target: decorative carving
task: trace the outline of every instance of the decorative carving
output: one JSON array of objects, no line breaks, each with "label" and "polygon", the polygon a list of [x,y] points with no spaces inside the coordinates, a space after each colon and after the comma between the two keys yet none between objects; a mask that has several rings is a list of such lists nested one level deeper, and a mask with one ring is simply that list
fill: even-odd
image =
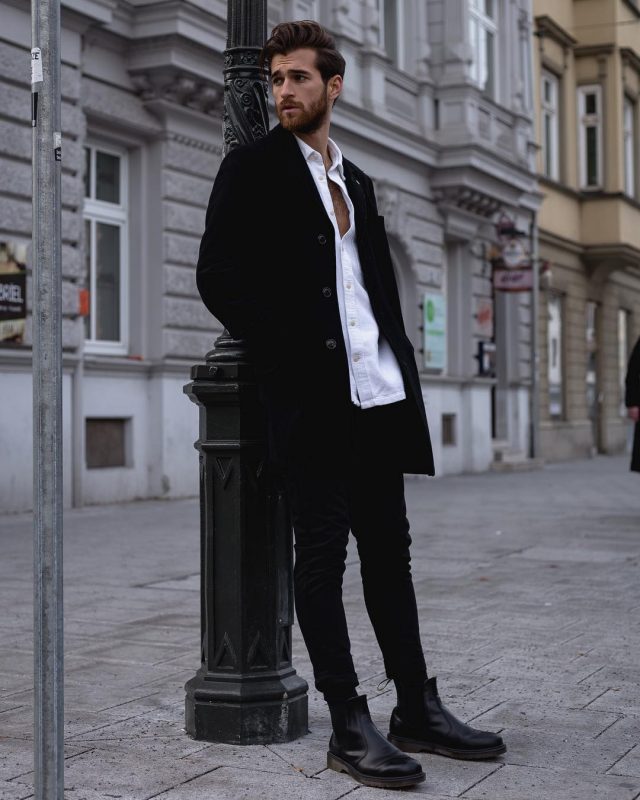
[{"label": "decorative carving", "polygon": [[[377,0],[365,0],[363,11],[363,22],[364,44],[368,49],[380,49],[381,41],[381,17]],[[334,14],[336,17],[341,13],[348,16],[348,4],[342,3],[336,7]]]},{"label": "decorative carving", "polygon": [[226,458],[216,457],[214,460],[215,467],[225,489],[233,472],[233,463],[231,458]]},{"label": "decorative carving", "polygon": [[268,130],[267,88],[266,71],[258,67],[259,48],[237,48],[226,49],[224,59],[224,119],[223,123],[225,152],[236,146],[250,143],[265,136]]},{"label": "decorative carving", "polygon": [[279,645],[278,649],[279,655],[279,660],[280,664],[290,663],[291,659],[290,646],[290,634],[291,628],[289,626],[281,628],[279,636]]},{"label": "decorative carving", "polygon": [[173,131],[167,131],[165,137],[167,140],[174,141],[192,148],[215,154],[215,155],[222,156],[222,146],[217,145],[180,134]]},{"label": "decorative carving", "polygon": [[269,669],[269,660],[265,650],[260,631],[257,631],[248,651],[247,658],[247,665],[251,670],[264,669]]},{"label": "decorative carving", "polygon": [[216,652],[211,667],[219,669],[236,669],[239,667],[235,650],[228,634],[225,632],[223,639]]},{"label": "decorative carving", "polygon": [[135,90],[144,102],[148,102],[156,100],[164,100],[194,109],[210,116],[217,114],[220,110],[222,97],[222,88],[199,76],[195,76],[170,67],[131,74],[131,80]]},{"label": "decorative carving", "polygon": [[502,206],[501,201],[479,190],[463,186],[451,186],[447,187],[435,188],[433,191],[434,199],[441,205],[453,206],[481,217],[488,218],[492,217]]}]

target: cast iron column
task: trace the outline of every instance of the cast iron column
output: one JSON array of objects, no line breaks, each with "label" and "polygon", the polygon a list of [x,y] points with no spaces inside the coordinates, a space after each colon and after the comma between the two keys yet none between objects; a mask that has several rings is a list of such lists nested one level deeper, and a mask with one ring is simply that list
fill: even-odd
[{"label": "cast iron column", "polygon": [[[242,342],[234,341],[225,331],[206,358],[206,363],[194,366],[185,392],[199,407],[200,508],[201,522],[201,667],[186,686],[186,730],[195,739],[241,744],[256,744],[289,741],[307,733],[307,683],[297,675],[291,664],[291,631],[293,615],[291,524],[284,496],[272,485],[265,465],[266,425],[251,364]],[[266,0],[228,0],[228,40],[225,55],[224,151],[267,134],[268,126],[266,74],[258,68],[258,55],[266,37]]]}]

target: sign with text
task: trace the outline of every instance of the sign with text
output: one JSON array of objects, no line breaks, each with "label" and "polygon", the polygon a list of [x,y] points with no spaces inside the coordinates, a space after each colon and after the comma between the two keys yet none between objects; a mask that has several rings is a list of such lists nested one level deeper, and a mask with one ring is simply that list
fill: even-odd
[{"label": "sign with text", "polygon": [[26,246],[7,242],[0,242],[0,342],[7,342],[22,343],[24,336],[26,313]]},{"label": "sign with text", "polygon": [[512,292],[529,291],[533,289],[533,272],[530,267],[525,269],[495,269],[493,273],[494,286],[496,290]]},{"label": "sign with text", "polygon": [[425,368],[433,370],[444,370],[446,366],[446,351],[447,347],[446,328],[446,300],[441,292],[429,292],[424,294],[423,303],[424,362]]}]

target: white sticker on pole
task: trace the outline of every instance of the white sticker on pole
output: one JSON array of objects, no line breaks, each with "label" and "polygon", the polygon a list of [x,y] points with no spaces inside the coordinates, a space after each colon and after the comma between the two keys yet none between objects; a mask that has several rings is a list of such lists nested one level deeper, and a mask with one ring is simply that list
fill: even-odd
[{"label": "white sticker on pole", "polygon": [[55,161],[61,161],[62,155],[62,136],[61,132],[54,132],[53,136],[54,140],[54,147]]},{"label": "white sticker on pole", "polygon": [[38,83],[43,81],[43,70],[41,49],[36,47],[31,49],[31,83],[33,84]]}]

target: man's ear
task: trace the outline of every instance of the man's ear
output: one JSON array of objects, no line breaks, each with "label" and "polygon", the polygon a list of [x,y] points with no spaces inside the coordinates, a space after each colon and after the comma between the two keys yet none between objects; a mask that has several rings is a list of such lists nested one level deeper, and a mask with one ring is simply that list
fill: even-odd
[{"label": "man's ear", "polygon": [[341,93],[343,85],[343,81],[341,76],[337,75],[330,78],[328,86],[329,86],[330,98],[335,102]]}]

